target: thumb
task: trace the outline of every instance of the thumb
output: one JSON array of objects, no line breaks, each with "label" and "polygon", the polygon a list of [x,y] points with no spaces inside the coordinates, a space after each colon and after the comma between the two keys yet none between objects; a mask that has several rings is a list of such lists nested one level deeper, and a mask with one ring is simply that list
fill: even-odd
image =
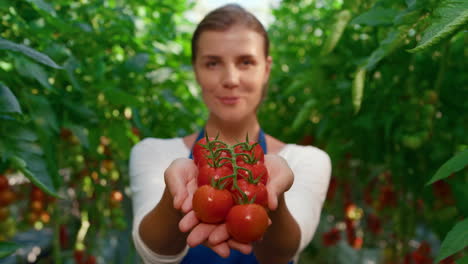
[{"label": "thumb", "polygon": [[273,211],[276,210],[278,203],[278,193],[274,187],[270,184],[269,183],[267,187],[268,193],[268,205],[269,209]]}]

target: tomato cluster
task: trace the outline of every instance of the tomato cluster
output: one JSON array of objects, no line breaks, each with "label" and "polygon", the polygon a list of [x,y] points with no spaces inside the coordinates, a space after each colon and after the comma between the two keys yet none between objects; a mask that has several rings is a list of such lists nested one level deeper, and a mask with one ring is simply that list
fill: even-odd
[{"label": "tomato cluster", "polygon": [[194,212],[199,220],[204,223],[217,224],[225,222],[229,233],[236,240],[245,244],[260,239],[268,226],[268,215],[266,209],[268,205],[268,193],[266,187],[269,176],[267,169],[264,163],[264,153],[259,143],[247,140],[234,145],[229,145],[215,138],[205,137],[196,142],[192,152],[194,161],[198,168],[198,175],[197,180],[198,188],[194,195],[192,203]]}]

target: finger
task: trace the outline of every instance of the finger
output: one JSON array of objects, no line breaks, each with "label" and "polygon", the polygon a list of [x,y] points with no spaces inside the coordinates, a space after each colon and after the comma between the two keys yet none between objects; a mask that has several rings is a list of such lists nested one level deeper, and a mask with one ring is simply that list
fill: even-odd
[{"label": "finger", "polygon": [[249,254],[252,252],[253,248],[253,247],[251,244],[247,244],[241,243],[235,240],[231,239],[227,241],[227,242],[230,248],[237,250],[244,254]]},{"label": "finger", "polygon": [[210,248],[220,256],[224,258],[228,258],[230,254],[230,249],[229,245],[225,242],[223,243],[221,243],[214,246],[209,246]]},{"label": "finger", "polygon": [[211,233],[216,227],[216,225],[201,223],[194,227],[190,233],[187,238],[187,243],[190,247],[194,247],[200,244],[201,244],[207,240]]},{"label": "finger", "polygon": [[229,234],[226,227],[226,224],[221,224],[217,226],[216,227],[210,235],[208,239],[209,243],[213,245],[215,245],[225,241],[229,239]]},{"label": "finger", "polygon": [[198,218],[196,216],[194,211],[191,211],[185,215],[179,222],[179,228],[181,232],[187,232],[196,226],[199,222]]},{"label": "finger", "polygon": [[181,207],[182,212],[186,213],[192,210],[192,205],[193,195],[198,187],[196,179],[192,178],[187,184],[187,188],[186,189],[188,194],[185,198]]}]

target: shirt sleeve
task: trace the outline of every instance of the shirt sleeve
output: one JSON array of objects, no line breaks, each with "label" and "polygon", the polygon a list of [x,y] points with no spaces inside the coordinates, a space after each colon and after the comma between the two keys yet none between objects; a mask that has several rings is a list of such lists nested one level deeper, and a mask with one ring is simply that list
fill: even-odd
[{"label": "shirt sleeve", "polygon": [[328,188],[331,172],[331,160],[327,153],[317,148],[309,146],[304,146],[292,145],[293,148],[287,153],[284,156],[288,163],[294,174],[294,182],[292,188],[285,193],[285,200],[290,212],[298,224],[301,232],[301,238],[300,245],[296,254],[296,259],[302,251],[310,242],[314,235],[318,225],[322,208]]},{"label": "shirt sleeve", "polygon": [[177,149],[172,142],[159,139],[144,139],[133,147],[130,156],[129,170],[130,180],[130,186],[132,194],[132,199],[133,213],[134,217],[133,222],[132,235],[135,247],[144,263],[161,264],[172,264],[179,263],[187,253],[188,247],[179,254],[172,256],[166,256],[157,254],[147,247],[145,243],[142,241],[138,231],[140,223],[143,218],[148,212],[154,208],[161,198],[165,187],[164,178],[164,171],[174,159],[181,155],[175,151]]}]

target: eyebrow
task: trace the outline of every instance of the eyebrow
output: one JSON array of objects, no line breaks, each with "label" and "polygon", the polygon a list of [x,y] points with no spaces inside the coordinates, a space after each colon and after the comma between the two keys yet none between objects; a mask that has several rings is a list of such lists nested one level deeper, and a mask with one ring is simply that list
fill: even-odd
[{"label": "eyebrow", "polygon": [[220,59],[220,56],[212,55],[204,55],[202,56],[201,57],[201,58],[206,59]]},{"label": "eyebrow", "polygon": [[[201,58],[206,59],[221,59],[221,56],[215,55],[208,55],[210,54],[201,56]],[[251,54],[242,54],[238,56],[235,57],[238,58],[245,59],[247,58],[251,59],[256,57]]]}]

